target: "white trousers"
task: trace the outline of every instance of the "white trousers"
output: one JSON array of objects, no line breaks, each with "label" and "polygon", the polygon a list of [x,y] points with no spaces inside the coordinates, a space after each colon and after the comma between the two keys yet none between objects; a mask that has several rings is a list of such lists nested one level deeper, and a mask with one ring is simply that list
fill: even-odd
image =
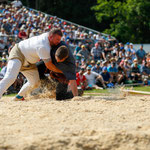
[{"label": "white trousers", "polygon": [[[21,65],[22,65],[20,60],[16,59],[11,59],[13,60],[9,60],[7,65],[7,69],[6,73],[4,77],[0,82],[0,99],[4,93],[15,81],[20,71]],[[22,71],[22,74],[26,77],[27,81],[27,83],[25,83],[19,92],[18,95],[23,96],[25,97],[28,92],[30,92],[35,89],[39,87],[40,83],[40,81],[39,74],[37,69],[33,69],[35,70],[30,70]]]}]

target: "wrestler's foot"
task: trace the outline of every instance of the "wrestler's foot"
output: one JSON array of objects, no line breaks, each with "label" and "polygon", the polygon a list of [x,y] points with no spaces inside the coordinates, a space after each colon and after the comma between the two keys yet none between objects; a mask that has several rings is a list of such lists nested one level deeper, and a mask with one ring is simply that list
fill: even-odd
[{"label": "wrestler's foot", "polygon": [[14,101],[23,101],[24,99],[24,97],[22,96],[16,95],[17,96],[12,99]]}]

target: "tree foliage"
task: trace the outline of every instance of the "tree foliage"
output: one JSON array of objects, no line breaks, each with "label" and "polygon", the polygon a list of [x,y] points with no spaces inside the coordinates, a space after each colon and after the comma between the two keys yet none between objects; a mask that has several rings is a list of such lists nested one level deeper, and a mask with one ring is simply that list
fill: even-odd
[{"label": "tree foliage", "polygon": [[93,6],[92,9],[93,11],[94,9],[95,13],[97,19],[100,23],[105,21],[106,23],[108,20],[109,26],[110,27],[103,32],[108,33],[116,37],[122,41],[127,42],[127,41],[134,42],[138,42],[149,43],[150,41],[149,34],[150,36],[150,12],[149,14],[150,6],[150,1],[148,0],[124,0],[120,1],[114,0],[97,0],[97,5]]}]

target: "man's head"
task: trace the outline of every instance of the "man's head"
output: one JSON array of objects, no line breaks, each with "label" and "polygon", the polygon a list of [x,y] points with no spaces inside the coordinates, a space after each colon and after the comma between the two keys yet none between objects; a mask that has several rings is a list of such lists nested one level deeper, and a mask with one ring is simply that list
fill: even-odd
[{"label": "man's head", "polygon": [[87,73],[90,74],[91,74],[91,66],[88,66],[87,69]]},{"label": "man's head", "polygon": [[85,70],[83,67],[80,69],[80,74],[83,75]]},{"label": "man's head", "polygon": [[62,62],[68,57],[69,53],[69,51],[67,47],[65,46],[61,46],[56,50],[55,57],[56,61],[58,62]]},{"label": "man's head", "polygon": [[49,31],[49,35],[48,38],[51,46],[54,46],[59,44],[61,40],[61,38],[63,35],[61,29],[57,28],[53,28]]},{"label": "man's head", "polygon": [[105,74],[107,71],[107,67],[105,65],[102,70]]},{"label": "man's head", "polygon": [[95,47],[98,48],[99,44],[100,43],[95,43]]}]

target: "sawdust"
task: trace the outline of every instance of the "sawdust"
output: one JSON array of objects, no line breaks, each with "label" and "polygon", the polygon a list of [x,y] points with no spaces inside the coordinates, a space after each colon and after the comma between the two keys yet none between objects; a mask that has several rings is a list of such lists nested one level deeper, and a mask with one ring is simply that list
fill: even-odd
[{"label": "sawdust", "polygon": [[37,89],[32,92],[32,93],[27,95],[26,99],[28,100],[32,99],[45,98],[51,98],[49,99],[54,98],[56,98],[56,89],[57,83],[49,77],[43,80],[41,80],[41,86]]},{"label": "sawdust", "polygon": [[150,97],[146,96],[128,96],[123,99],[111,100],[104,99],[104,97],[100,97],[88,96],[81,100],[60,101],[56,101],[52,99],[46,99],[48,98],[40,99],[31,99],[27,101],[11,101],[11,98],[5,97],[0,100],[0,150],[49,150],[118,150],[146,150],[150,149]]}]

